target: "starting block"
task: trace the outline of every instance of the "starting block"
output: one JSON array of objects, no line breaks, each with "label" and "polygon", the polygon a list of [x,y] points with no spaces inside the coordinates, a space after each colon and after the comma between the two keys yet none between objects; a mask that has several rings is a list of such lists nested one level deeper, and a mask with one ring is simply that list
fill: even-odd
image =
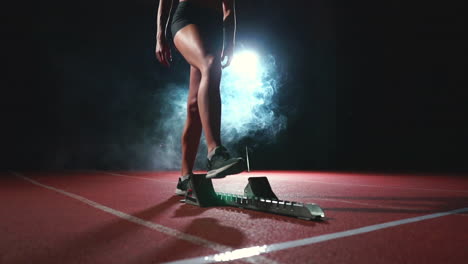
[{"label": "starting block", "polygon": [[319,220],[325,216],[323,210],[317,205],[313,203],[303,203],[291,201],[279,200],[271,188],[270,184],[267,177],[249,177],[247,185],[244,190],[244,195],[240,195],[225,193],[215,192],[211,179],[206,179],[205,174],[196,174],[191,176],[189,182],[185,199],[181,202],[202,207],[221,206],[230,206],[258,211],[294,217],[307,220]]}]

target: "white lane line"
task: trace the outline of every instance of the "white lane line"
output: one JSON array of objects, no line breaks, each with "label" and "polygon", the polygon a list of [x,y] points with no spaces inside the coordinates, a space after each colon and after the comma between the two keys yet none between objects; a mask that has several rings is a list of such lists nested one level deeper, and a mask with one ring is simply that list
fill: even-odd
[{"label": "white lane line", "polygon": [[135,176],[128,175],[115,173],[108,172],[102,171],[96,171],[96,173],[101,173],[110,175],[115,176],[124,177],[135,178],[140,179],[153,181],[160,182],[176,184],[178,183],[176,181],[162,180],[154,179],[145,177]]},{"label": "white lane line", "polygon": [[359,202],[342,200],[338,199],[328,198],[322,198],[318,197],[313,199],[321,200],[332,201],[352,204],[361,205],[373,207],[377,207],[389,209],[404,210],[411,210],[415,208],[407,208],[390,206],[384,205],[374,204]]},{"label": "white lane line", "polygon": [[[460,190],[442,189],[420,188],[415,187],[393,186],[372,185],[364,184],[344,183],[328,182],[313,180],[306,180],[301,179],[297,180],[294,180],[294,182],[306,182],[323,184],[332,185],[356,186],[362,187],[379,188],[388,188],[393,189],[412,190],[431,191],[450,192],[455,192],[468,193],[468,190]],[[170,182],[163,180],[158,180],[150,178],[135,176],[131,176],[122,174],[118,174],[102,171],[95,171],[97,172],[114,175],[118,176],[122,176],[131,177],[149,180],[165,182]],[[279,181],[291,181],[291,179],[278,178],[274,176],[272,178]],[[261,176],[262,173],[255,173],[250,176]],[[175,183],[177,182],[172,182]]]},{"label": "white lane line", "polygon": [[[383,205],[368,203],[352,201],[342,200],[341,199],[329,198],[315,197],[312,199],[317,200],[322,200],[331,201],[350,204],[361,205],[373,207],[377,207],[389,209],[404,210],[412,210],[415,208],[411,207],[397,207],[393,206]],[[98,173],[102,173],[115,176],[119,176],[133,178],[148,180],[160,182],[176,184],[176,182],[162,180],[158,180],[150,178],[145,177],[135,176],[120,174],[101,171],[95,171]]]},{"label": "white lane line", "polygon": [[218,254],[201,257],[186,259],[172,262],[168,262],[165,264],[192,264],[211,263],[225,261],[238,260],[246,257],[257,256],[261,254],[269,253],[282,250],[304,246],[310,245],[330,240],[352,236],[406,224],[445,216],[464,212],[468,212],[468,208],[463,208],[445,212],[437,213],[415,217],[399,220],[363,227],[340,232],[322,235],[303,239],[268,245],[258,246],[240,249],[235,250]]},{"label": "white lane line", "polygon": [[[468,190],[459,190],[441,189],[421,188],[413,187],[393,186],[371,185],[363,184],[345,183],[325,182],[321,181],[311,180],[293,180],[296,182],[306,182],[323,184],[334,185],[355,186],[363,187],[380,188],[389,188],[393,189],[412,190],[430,191],[451,192],[457,192],[468,193]],[[275,178],[275,180],[284,181],[291,181],[291,179],[285,179]]]},{"label": "white lane line", "polygon": [[[113,215],[128,221],[148,228],[182,240],[220,252],[232,251],[235,249],[230,247],[192,235],[184,233],[178,230],[148,221],[142,219],[114,209],[98,203],[78,195],[50,186],[43,184],[16,172],[10,172],[17,177],[25,180],[33,184],[56,192],[74,199],[89,205],[95,208]],[[255,256],[252,258],[243,260],[250,263],[279,263],[262,256]]]},{"label": "white lane line", "polygon": [[[410,210],[414,208],[408,208],[398,207],[383,205],[366,203],[353,201],[348,201],[339,199],[331,198],[327,198],[315,197],[312,199],[317,200],[323,200],[332,201],[351,204],[369,206],[373,207],[377,207],[391,209],[406,210]],[[134,178],[153,181],[168,183],[176,184],[176,182],[162,180],[158,180],[150,178],[145,177],[135,176],[120,174],[113,173],[101,171],[95,171],[98,173],[108,174],[108,175],[125,177]]]}]

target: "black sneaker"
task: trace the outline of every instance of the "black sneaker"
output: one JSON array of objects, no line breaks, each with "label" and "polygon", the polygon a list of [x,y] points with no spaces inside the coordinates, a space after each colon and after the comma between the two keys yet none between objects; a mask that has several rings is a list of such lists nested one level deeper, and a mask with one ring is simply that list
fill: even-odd
[{"label": "black sneaker", "polygon": [[208,174],[207,172],[206,178],[223,178],[228,175],[236,174],[240,173],[245,170],[245,163],[244,159],[240,157],[238,158],[231,158],[226,148],[222,146],[218,146],[215,150],[215,152],[211,159],[208,159],[207,166]]},{"label": "black sneaker", "polygon": [[190,175],[186,175],[179,178],[176,190],[175,189],[175,194],[181,196],[185,196],[186,193],[188,188],[188,184],[190,180],[191,175],[189,174]]}]

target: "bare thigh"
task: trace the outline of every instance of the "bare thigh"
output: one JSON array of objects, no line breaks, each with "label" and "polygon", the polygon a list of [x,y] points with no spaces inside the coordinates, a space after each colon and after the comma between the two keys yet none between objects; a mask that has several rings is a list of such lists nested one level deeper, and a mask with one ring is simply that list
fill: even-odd
[{"label": "bare thigh", "polygon": [[178,31],[174,37],[174,43],[177,49],[182,55],[189,64],[193,66],[202,71],[209,65],[213,62],[217,64],[220,63],[220,59],[222,47],[217,47],[214,43],[210,43],[207,37],[203,36],[197,25],[193,24],[189,24]]}]

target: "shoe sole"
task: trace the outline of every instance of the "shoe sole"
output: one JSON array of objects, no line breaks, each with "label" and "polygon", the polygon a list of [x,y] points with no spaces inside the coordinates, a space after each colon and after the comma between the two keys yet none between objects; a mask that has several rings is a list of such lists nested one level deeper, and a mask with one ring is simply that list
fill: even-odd
[{"label": "shoe sole", "polygon": [[178,189],[176,189],[175,192],[176,195],[181,196],[185,196],[186,192],[186,191]]},{"label": "shoe sole", "polygon": [[237,174],[242,172],[246,169],[245,168],[243,160],[239,160],[239,162],[234,163],[226,165],[220,168],[208,171],[206,175],[207,180],[208,179],[215,178],[223,178],[229,175]]}]

